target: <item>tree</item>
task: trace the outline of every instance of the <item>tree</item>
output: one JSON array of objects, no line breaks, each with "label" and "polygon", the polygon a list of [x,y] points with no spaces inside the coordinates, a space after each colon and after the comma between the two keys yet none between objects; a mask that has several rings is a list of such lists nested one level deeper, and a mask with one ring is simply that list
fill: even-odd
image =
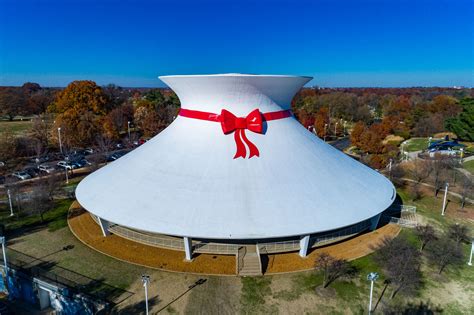
[{"label": "tree", "polygon": [[415,232],[421,242],[420,251],[424,251],[423,250],[428,243],[437,239],[435,232],[432,226],[430,225],[418,225],[416,228]]},{"label": "tree", "polygon": [[469,237],[469,230],[467,226],[456,223],[455,224],[451,224],[448,228],[448,236],[455,241],[455,242],[458,247],[461,242],[469,242],[470,238]]},{"label": "tree", "polygon": [[441,154],[435,154],[431,161],[431,168],[433,177],[434,185],[434,196],[436,197],[442,185],[442,179],[446,170],[447,166],[447,162],[446,160],[450,158],[446,156]]},{"label": "tree", "polygon": [[417,186],[424,180],[428,178],[430,175],[432,170],[431,163],[428,161],[416,158],[413,162],[409,172],[414,180],[416,181]]},{"label": "tree", "polygon": [[133,121],[133,116],[134,110],[132,105],[128,104],[124,104],[115,108],[108,113],[104,120],[103,127],[106,134],[109,138],[113,139],[117,139],[120,137],[120,133],[125,130],[126,131],[128,126],[127,125],[129,121]]},{"label": "tree", "polygon": [[414,293],[419,287],[421,283],[421,273],[420,269],[421,261],[420,252],[411,245],[405,237],[399,237],[392,239],[386,237],[379,246],[376,247],[375,260],[382,266],[390,284],[394,286],[391,296],[393,299],[397,293],[410,294]]},{"label": "tree", "polygon": [[461,113],[455,117],[449,118],[445,121],[445,128],[454,133],[462,140],[470,141],[474,141],[474,98],[466,98],[460,101],[460,105],[462,109]]},{"label": "tree", "polygon": [[317,258],[315,264],[315,268],[323,273],[324,277],[323,283],[323,287],[326,288],[330,284],[339,278],[347,275],[351,273],[351,268],[347,261],[343,259],[337,259],[327,253],[321,253]]},{"label": "tree", "polygon": [[135,124],[138,126],[143,133],[145,137],[150,137],[156,135],[160,129],[161,124],[160,123],[159,118],[155,111],[151,108],[147,106],[140,106],[135,110],[134,117]]},{"label": "tree", "polygon": [[44,215],[47,211],[51,209],[53,205],[53,200],[50,196],[46,186],[40,181],[36,181],[33,185],[31,190],[30,197],[30,203],[33,210],[35,212],[40,216],[42,224],[44,221]]},{"label": "tree", "polygon": [[74,81],[58,94],[55,101],[48,108],[49,111],[57,114],[55,127],[61,127],[63,138],[63,142],[71,146],[83,147],[94,142],[96,136],[101,129],[102,119],[110,109],[110,105],[107,97],[101,88],[92,81]]},{"label": "tree", "polygon": [[351,131],[350,135],[351,143],[355,146],[360,148],[361,144],[362,135],[365,131],[366,129],[366,125],[361,121],[357,121],[359,122],[355,123]]},{"label": "tree", "polygon": [[460,265],[464,263],[461,250],[459,246],[457,246],[455,242],[446,237],[444,237],[432,242],[431,246],[427,246],[428,252],[428,258],[431,264],[438,266],[438,274],[441,274],[446,267],[450,265]]},{"label": "tree", "polygon": [[23,114],[26,101],[25,97],[22,93],[21,89],[8,88],[0,90],[0,115],[6,116],[11,122],[15,116]]},{"label": "tree", "polygon": [[467,197],[471,194],[474,186],[473,183],[469,176],[464,176],[464,178],[462,182],[461,199],[461,208],[464,209]]},{"label": "tree", "polygon": [[326,136],[329,131],[329,112],[327,107],[321,107],[316,114],[315,119],[314,126],[316,130],[318,137],[322,138]]}]

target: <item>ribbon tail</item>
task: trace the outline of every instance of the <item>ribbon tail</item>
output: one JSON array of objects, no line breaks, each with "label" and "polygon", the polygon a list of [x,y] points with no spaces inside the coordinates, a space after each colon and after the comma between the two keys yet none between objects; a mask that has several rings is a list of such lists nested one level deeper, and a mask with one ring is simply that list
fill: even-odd
[{"label": "ribbon tail", "polygon": [[234,157],[234,159],[241,157],[245,159],[246,155],[246,149],[244,143],[242,142],[241,135],[243,133],[243,136],[245,140],[245,135],[242,130],[241,129],[237,129],[234,133],[234,137],[236,145],[236,153]]},{"label": "ribbon tail", "polygon": [[250,153],[249,158],[249,159],[255,156],[259,157],[259,151],[257,147],[246,137],[245,130],[242,130],[241,135],[244,142],[246,143],[249,148]]}]

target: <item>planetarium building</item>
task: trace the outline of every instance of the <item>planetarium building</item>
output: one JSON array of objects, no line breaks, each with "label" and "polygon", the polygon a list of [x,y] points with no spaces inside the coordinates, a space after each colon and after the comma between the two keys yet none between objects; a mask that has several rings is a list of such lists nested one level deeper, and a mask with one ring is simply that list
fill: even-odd
[{"label": "planetarium building", "polygon": [[257,254],[296,251],[304,258],[312,247],[340,240],[376,227],[382,212],[393,203],[396,195],[395,188],[388,179],[329,145],[304,128],[291,114],[290,105],[292,98],[311,78],[295,76],[224,74],[220,75],[193,75],[160,77],[178,96],[181,102],[181,110],[174,122],[160,134],[128,154],[87,176],[77,187],[76,196],[82,207],[88,211],[100,226],[104,236],[113,233],[136,242],[183,251],[186,259],[191,261],[194,253],[236,254],[241,246],[254,247]]}]

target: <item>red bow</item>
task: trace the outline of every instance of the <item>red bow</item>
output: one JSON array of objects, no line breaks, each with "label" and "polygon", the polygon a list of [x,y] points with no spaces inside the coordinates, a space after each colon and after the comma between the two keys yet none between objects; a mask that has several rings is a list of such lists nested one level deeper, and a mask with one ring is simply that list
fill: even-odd
[{"label": "red bow", "polygon": [[245,117],[238,117],[223,108],[219,117],[224,134],[228,134],[234,132],[234,138],[236,143],[237,149],[234,159],[240,157],[246,158],[246,149],[243,142],[245,142],[249,148],[250,153],[249,158],[255,156],[259,156],[259,149],[246,137],[245,130],[246,129],[256,133],[262,133],[263,127],[263,123],[262,115],[258,109],[256,109],[251,112]]}]

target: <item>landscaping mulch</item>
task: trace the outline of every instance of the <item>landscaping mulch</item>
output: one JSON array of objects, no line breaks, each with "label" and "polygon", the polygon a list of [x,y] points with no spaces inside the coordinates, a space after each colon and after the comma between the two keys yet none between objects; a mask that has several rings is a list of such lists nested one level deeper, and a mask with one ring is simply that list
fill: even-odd
[{"label": "landscaping mulch", "polygon": [[[236,275],[235,256],[229,255],[196,254],[192,262],[185,261],[184,252],[149,246],[128,240],[113,234],[107,237],[103,237],[99,226],[94,222],[89,213],[83,210],[78,203],[74,202],[71,207],[68,222],[71,231],[78,239],[93,249],[117,259],[152,268],[170,271],[222,275]],[[373,232],[363,234],[336,244],[313,249],[306,258],[301,258],[297,252],[268,255],[268,263],[266,267],[266,273],[279,273],[292,272],[313,269],[316,257],[322,252],[326,252],[335,257],[343,259],[352,260],[369,254],[373,252],[372,246],[379,244],[384,237],[396,237],[400,230],[400,226],[390,224],[382,227]]]}]

